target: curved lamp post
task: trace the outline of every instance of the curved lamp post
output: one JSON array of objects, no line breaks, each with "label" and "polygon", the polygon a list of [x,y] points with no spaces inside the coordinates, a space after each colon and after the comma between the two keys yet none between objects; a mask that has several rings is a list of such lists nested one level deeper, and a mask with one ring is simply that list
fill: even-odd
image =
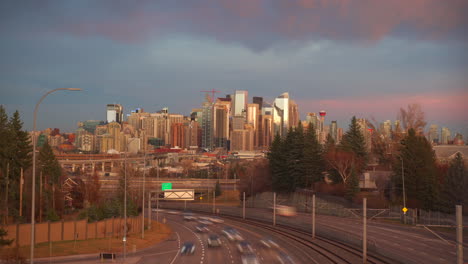
[{"label": "curved lamp post", "polygon": [[77,91],[81,91],[81,88],[58,88],[48,92],[42,96],[36,105],[34,111],[32,138],[33,150],[33,161],[32,184],[32,196],[31,219],[31,236],[30,259],[30,263],[33,264],[34,262],[34,257],[35,235],[35,187],[36,157],[36,135],[35,137],[36,127],[37,111],[40,104],[48,95],[52,93],[60,90]]}]

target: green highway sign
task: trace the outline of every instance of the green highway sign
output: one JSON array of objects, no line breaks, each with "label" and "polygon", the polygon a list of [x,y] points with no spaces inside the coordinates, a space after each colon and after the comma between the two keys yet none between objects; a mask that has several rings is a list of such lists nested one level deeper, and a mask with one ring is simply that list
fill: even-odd
[{"label": "green highway sign", "polygon": [[172,183],[162,183],[161,187],[162,191],[167,190],[171,190],[172,188]]}]

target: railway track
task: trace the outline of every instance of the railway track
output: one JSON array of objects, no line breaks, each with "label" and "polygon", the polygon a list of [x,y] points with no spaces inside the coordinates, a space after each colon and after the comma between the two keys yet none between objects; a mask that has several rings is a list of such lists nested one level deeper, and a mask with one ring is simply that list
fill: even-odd
[{"label": "railway track", "polygon": [[[272,226],[271,224],[256,220],[247,220],[232,216],[227,216],[223,215],[224,218],[261,228],[288,238],[297,242],[319,254],[329,261],[331,263],[362,263],[362,252],[356,248],[334,241],[318,237],[314,239],[311,238],[311,234],[302,230],[282,225]],[[378,264],[391,263],[391,262],[375,256],[367,254],[367,263]]]}]

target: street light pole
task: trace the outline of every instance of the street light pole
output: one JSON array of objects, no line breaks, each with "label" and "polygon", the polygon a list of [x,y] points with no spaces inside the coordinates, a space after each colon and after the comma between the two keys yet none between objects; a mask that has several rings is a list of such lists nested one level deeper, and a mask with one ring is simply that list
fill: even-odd
[{"label": "street light pole", "polygon": [[[145,206],[145,181],[146,163],[146,145],[145,143],[145,147],[144,152],[145,150],[144,156],[144,160],[143,175],[142,200],[142,240],[144,237],[144,232],[145,226],[144,228]],[[148,217],[150,217],[149,215]]]},{"label": "street light pole", "polygon": [[[400,156],[400,158],[402,166],[402,180],[403,196],[403,205],[405,209],[406,207],[406,199],[405,186],[404,169],[404,165],[402,156]],[[404,217],[403,215],[405,225],[406,223],[406,211],[404,211]]]},{"label": "street light pole", "polygon": [[35,136],[37,120],[37,114],[38,108],[41,102],[50,94],[56,91],[62,90],[75,91],[82,91],[78,88],[58,88],[48,92],[42,96],[36,105],[34,110],[33,121],[32,141],[33,147],[33,161],[32,184],[32,196],[31,219],[31,232],[30,255],[30,263],[32,264],[34,263],[35,229],[35,183],[36,161],[36,136]]}]

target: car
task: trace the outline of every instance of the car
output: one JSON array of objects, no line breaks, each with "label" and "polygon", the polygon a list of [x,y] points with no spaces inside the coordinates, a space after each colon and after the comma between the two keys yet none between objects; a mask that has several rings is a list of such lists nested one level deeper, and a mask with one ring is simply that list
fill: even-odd
[{"label": "car", "polygon": [[218,235],[213,234],[209,236],[207,241],[208,247],[217,247],[221,246],[221,240]]},{"label": "car", "polygon": [[279,248],[279,245],[274,241],[270,238],[264,238],[260,240],[260,244],[265,248],[270,249],[275,249]]},{"label": "car", "polygon": [[185,242],[182,247],[181,250],[181,255],[190,255],[194,254],[195,248],[195,246],[193,242]]},{"label": "car", "polygon": [[241,256],[241,258],[242,264],[259,264],[259,262],[255,254],[245,254]]},{"label": "car", "polygon": [[183,219],[186,221],[195,221],[197,219],[195,215],[190,213],[186,213],[183,215]]},{"label": "car", "polygon": [[278,262],[281,264],[295,264],[295,263],[290,256],[283,252],[280,252],[277,257]]},{"label": "car", "polygon": [[200,224],[196,226],[195,229],[198,232],[203,233],[208,232],[210,231],[206,225]]},{"label": "car", "polygon": [[222,234],[230,241],[242,241],[243,239],[243,238],[237,230],[231,227],[226,227],[222,230]]},{"label": "car", "polygon": [[199,220],[198,222],[201,224],[208,225],[212,225],[213,223],[211,221],[207,220]]},{"label": "car", "polygon": [[178,211],[167,211],[167,214],[172,214],[177,215],[181,213]]},{"label": "car", "polygon": [[243,254],[248,254],[253,253],[253,249],[250,243],[244,240],[245,241],[240,241],[237,245],[237,247],[240,253]]},{"label": "car", "polygon": [[224,220],[218,217],[210,217],[209,220],[214,223],[224,223]]}]

